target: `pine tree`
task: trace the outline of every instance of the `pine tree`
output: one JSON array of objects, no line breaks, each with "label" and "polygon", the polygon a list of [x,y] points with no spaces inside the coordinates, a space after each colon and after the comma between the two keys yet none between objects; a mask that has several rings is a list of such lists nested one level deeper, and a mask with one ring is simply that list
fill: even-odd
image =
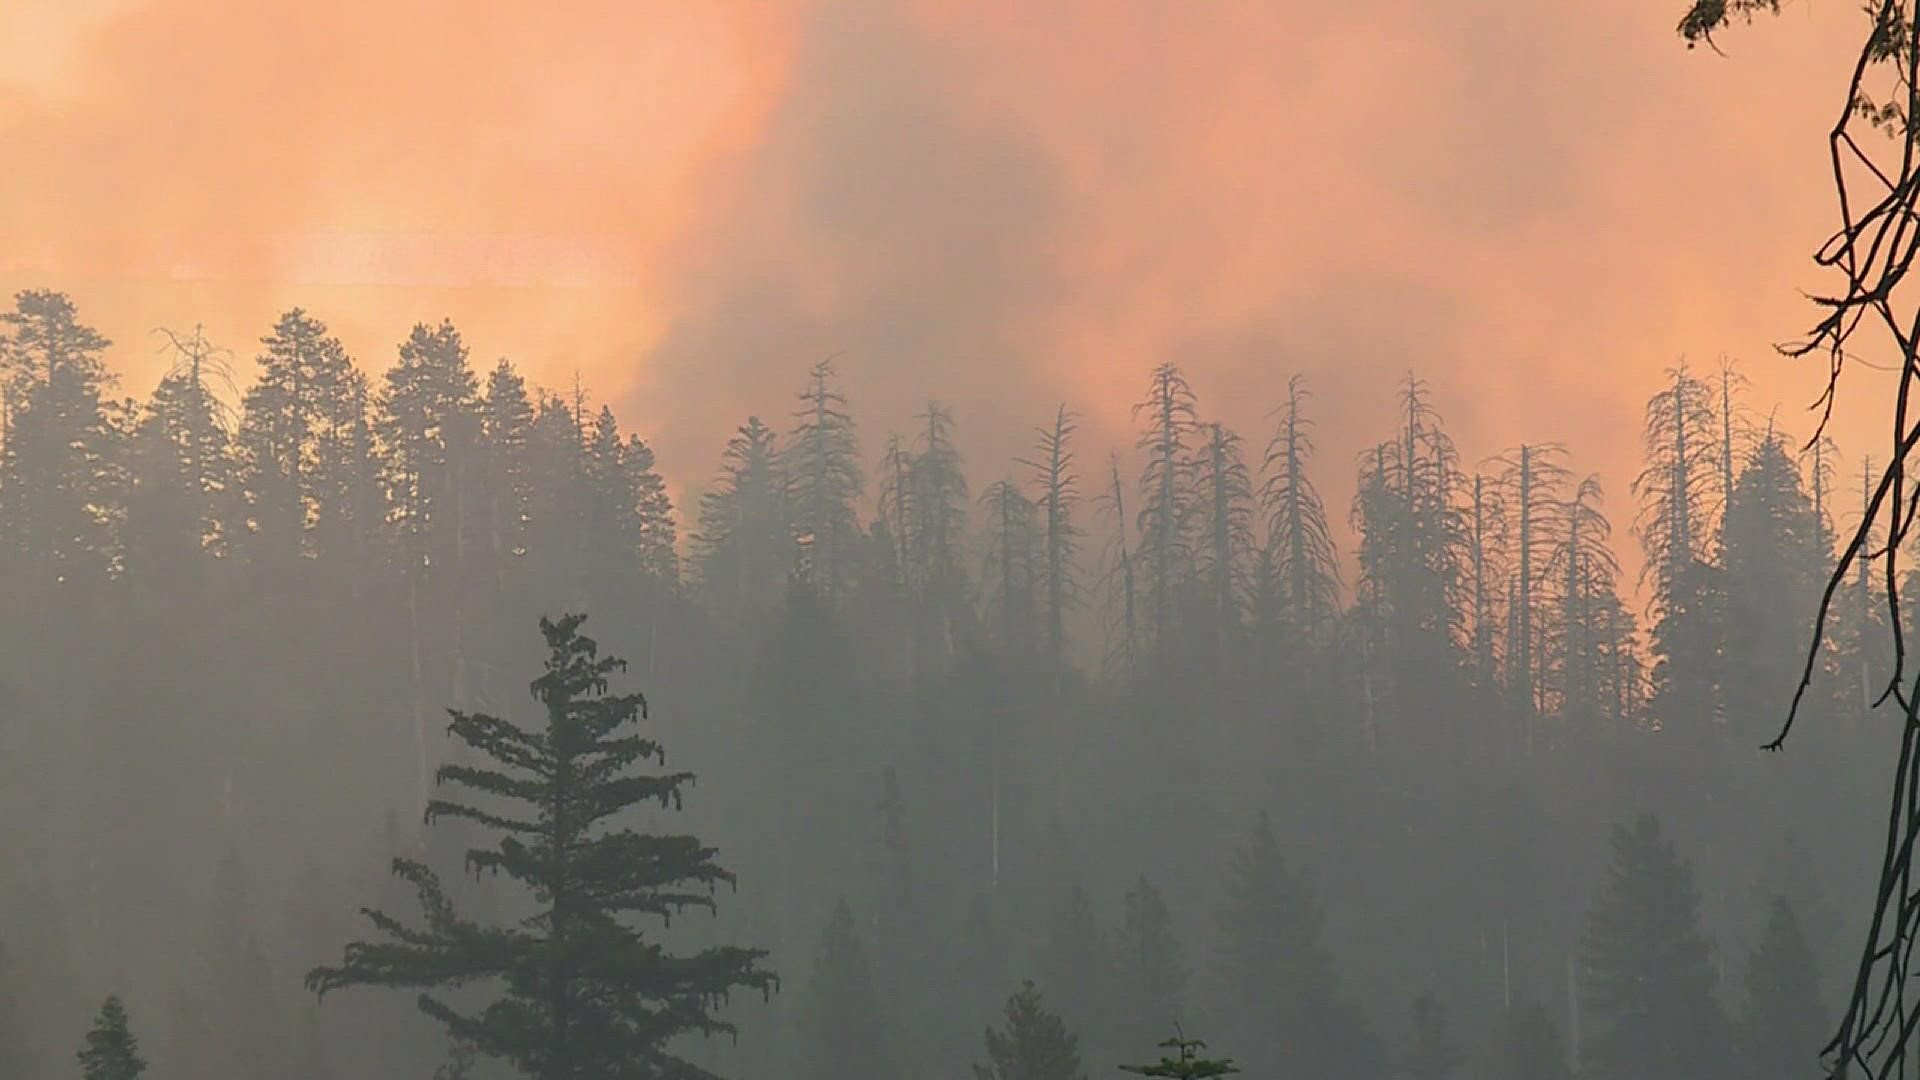
[{"label": "pine tree", "polygon": [[84,1080],[134,1080],[145,1071],[146,1063],[138,1054],[137,1042],[130,1030],[127,1012],[118,996],[109,996],[102,1005],[77,1057],[80,1063]]},{"label": "pine tree", "polygon": [[197,327],[191,336],[165,332],[172,359],[134,429],[128,468],[127,504],[123,540],[123,573],[147,589],[172,585],[191,590],[204,586],[208,558],[228,555],[242,507],[226,405],[216,391],[233,383],[225,352],[209,343]]},{"label": "pine tree", "polygon": [[1690,1080],[1713,1075],[1727,1054],[1727,1023],[1713,994],[1716,976],[1711,960],[1711,946],[1698,927],[1698,899],[1690,868],[1680,860],[1653,817],[1643,816],[1630,825],[1615,825],[1612,837],[1612,859],[1603,889],[1589,916],[1583,944],[1582,1003],[1596,1023],[1581,1043],[1581,1072],[1607,1080]]},{"label": "pine tree", "polygon": [[678,583],[677,531],[672,503],[664,479],[657,470],[654,453],[648,444],[636,434],[629,435],[621,453],[621,462],[634,503],[635,534],[633,538],[633,557],[648,586],[656,596],[672,591]]},{"label": "pine tree", "polygon": [[1548,556],[1546,568],[1550,609],[1545,638],[1546,685],[1565,720],[1590,725],[1607,715],[1605,691],[1610,651],[1619,646],[1605,621],[1620,607],[1617,589],[1618,563],[1608,543],[1612,528],[1601,505],[1602,495],[1598,477],[1590,476],[1580,482],[1558,513],[1557,535]]},{"label": "pine tree", "polygon": [[1502,470],[1498,481],[1502,503],[1511,517],[1507,524],[1512,543],[1509,554],[1513,575],[1509,595],[1511,627],[1506,644],[1506,670],[1510,699],[1523,721],[1523,740],[1532,729],[1526,718],[1544,711],[1541,690],[1543,679],[1546,590],[1549,556],[1564,534],[1560,520],[1567,505],[1563,493],[1572,476],[1564,463],[1565,448],[1556,444],[1523,444],[1501,458]]},{"label": "pine tree", "polygon": [[1816,610],[1828,574],[1831,552],[1814,506],[1803,489],[1798,468],[1788,454],[1783,438],[1770,427],[1755,445],[1740,472],[1722,522],[1721,539],[1724,591],[1724,698],[1727,720],[1747,742],[1756,744],[1770,737],[1784,718],[1806,658],[1806,621]]},{"label": "pine tree", "polygon": [[386,372],[377,407],[376,430],[383,448],[382,463],[392,525],[396,530],[409,582],[433,576],[460,581],[468,504],[478,500],[474,484],[481,474],[473,460],[480,431],[478,384],[468,362],[469,350],[451,321],[442,321],[437,327],[417,323],[399,348],[397,363]]},{"label": "pine tree", "polygon": [[1002,646],[1010,656],[1028,656],[1041,636],[1035,633],[1035,617],[1045,556],[1035,524],[1036,506],[1008,479],[989,485],[979,499],[985,523],[983,538],[987,545],[982,567],[985,615],[997,625]]},{"label": "pine tree", "polygon": [[697,531],[692,539],[694,574],[708,596],[724,611],[747,613],[772,605],[793,565],[787,484],[775,433],[755,417],[750,417],[727,442],[715,487],[701,498]]},{"label": "pine tree", "polygon": [[111,381],[100,355],[112,342],[79,321],[73,302],[63,293],[29,290],[16,294],[14,310],[0,315],[10,335],[0,339],[0,372],[6,386],[5,442],[0,447],[0,504],[8,522],[6,539],[43,584],[70,586],[103,580],[112,562],[112,516],[118,502],[123,433],[109,416],[101,395]]},{"label": "pine tree", "polygon": [[1571,1073],[1560,1037],[1547,1008],[1536,1001],[1528,1000],[1519,1003],[1506,1011],[1487,1062],[1488,1080],[1570,1080]]},{"label": "pine tree", "polygon": [[1283,858],[1267,815],[1258,816],[1247,842],[1234,852],[1228,866],[1217,965],[1219,982],[1214,1013],[1250,1068],[1265,1074],[1287,1067],[1309,1073],[1363,1075],[1361,1048],[1369,1041],[1358,1020],[1357,1010],[1342,1000],[1331,959],[1322,941],[1322,913],[1308,885]]},{"label": "pine tree", "polygon": [[1158,889],[1143,875],[1125,895],[1122,919],[1114,944],[1115,969],[1113,1015],[1122,1044],[1137,1044],[1142,1033],[1160,1029],[1177,1021],[1183,1011],[1189,974],[1173,931],[1172,917]]},{"label": "pine tree", "polygon": [[1051,997],[1066,1022],[1078,1030],[1099,1034],[1095,1025],[1106,1018],[1102,991],[1108,986],[1108,960],[1103,954],[1103,941],[1091,898],[1076,881],[1067,889],[1042,946],[1039,958],[1039,984]]},{"label": "pine tree", "polygon": [[1137,445],[1147,458],[1140,482],[1141,505],[1137,525],[1140,536],[1140,566],[1147,592],[1146,633],[1156,649],[1168,647],[1173,637],[1177,595],[1191,568],[1188,524],[1196,495],[1193,483],[1193,441],[1199,430],[1194,393],[1178,366],[1165,362],[1151,373],[1148,397],[1133,407],[1134,418],[1146,420]]},{"label": "pine tree", "polygon": [[1273,617],[1310,634],[1317,633],[1338,610],[1339,584],[1334,548],[1323,503],[1307,472],[1313,451],[1312,421],[1303,408],[1310,395],[1300,375],[1289,378],[1287,400],[1279,426],[1268,446],[1262,468],[1261,507],[1266,519],[1267,546],[1264,561],[1271,584]]},{"label": "pine tree", "polygon": [[486,516],[488,545],[493,562],[496,589],[506,591],[511,567],[527,553],[532,494],[530,447],[535,414],[523,379],[508,360],[501,359],[488,375],[485,392],[480,404],[481,434],[486,461],[483,488],[487,496]]},{"label": "pine tree", "polygon": [[1466,613],[1470,606],[1468,567],[1471,557],[1467,519],[1454,495],[1462,486],[1456,448],[1442,426],[1425,383],[1409,373],[1401,390],[1401,431],[1364,456],[1352,521],[1360,535],[1358,612],[1371,638],[1374,658],[1366,673],[1402,720],[1410,719],[1453,691],[1461,665]]},{"label": "pine tree", "polygon": [[586,433],[576,410],[556,394],[543,395],[528,434],[529,487],[528,556],[533,568],[532,594],[565,598],[569,604],[584,605],[591,589],[589,574],[590,537],[596,526],[592,518]]},{"label": "pine tree", "polygon": [[1005,1026],[999,1030],[988,1028],[984,1036],[990,1065],[974,1065],[975,1080],[1083,1080],[1077,1041],[1059,1017],[1046,1009],[1039,990],[1032,981],[1026,981],[1008,1000],[1004,1008]]},{"label": "pine tree", "polygon": [[850,1076],[889,1076],[894,1062],[889,1014],[877,989],[849,907],[843,900],[837,902],[823,931],[801,1019],[803,1048],[799,1075],[802,1080],[830,1080]]},{"label": "pine tree", "polygon": [[1465,1055],[1450,1034],[1446,1007],[1429,992],[1415,998],[1411,1010],[1411,1032],[1402,1070],[1410,1080],[1446,1080],[1465,1062]]},{"label": "pine tree", "polygon": [[372,451],[366,416],[366,385],[341,344],[321,321],[296,307],[283,314],[261,344],[259,379],[245,394],[239,438],[245,487],[251,499],[250,521],[255,561],[279,569],[289,568],[291,559],[316,556],[329,544],[337,547],[361,514],[359,467]]},{"label": "pine tree", "polygon": [[1819,1067],[1821,1051],[1830,1035],[1820,994],[1818,968],[1792,908],[1782,896],[1774,896],[1762,938],[1748,960],[1745,977],[1745,998],[1738,1022],[1738,1059],[1743,1076],[1756,1080],[1802,1076]]},{"label": "pine tree", "polygon": [[1644,435],[1646,464],[1633,486],[1642,501],[1636,528],[1646,557],[1642,574],[1653,579],[1656,620],[1653,632],[1652,711],[1664,729],[1699,738],[1717,723],[1719,664],[1719,576],[1705,555],[1711,494],[1717,482],[1716,418],[1712,391],[1681,362],[1669,371],[1671,385],[1648,401]]},{"label": "pine tree", "polygon": [[1063,404],[1058,407],[1052,426],[1038,429],[1034,457],[1019,462],[1029,468],[1039,494],[1036,500],[1040,511],[1042,555],[1041,569],[1047,656],[1056,669],[1065,661],[1065,617],[1077,599],[1076,561],[1082,532],[1074,515],[1078,502],[1078,483],[1072,447],[1078,417]]},{"label": "pine tree", "polygon": [[1211,1059],[1200,1056],[1207,1045],[1199,1040],[1188,1039],[1176,1029],[1176,1035],[1159,1043],[1160,1048],[1174,1052],[1163,1055],[1159,1062],[1149,1065],[1121,1065],[1122,1070],[1136,1075],[1194,1080],[1235,1074],[1240,1072],[1231,1059]]},{"label": "pine tree", "polygon": [[859,532],[854,511],[863,484],[853,419],[847,410],[847,400],[835,384],[831,358],[813,366],[806,387],[798,396],[801,405],[793,414],[795,426],[789,435],[785,457],[792,490],[795,539],[801,546],[804,571],[830,600],[851,580],[853,548]]},{"label": "pine tree", "polygon": [[1241,624],[1250,588],[1250,562],[1255,546],[1252,529],[1253,497],[1250,476],[1242,454],[1240,437],[1215,421],[1200,428],[1202,441],[1191,468],[1195,495],[1196,534],[1191,542],[1194,559],[1193,572],[1206,593],[1202,604],[1218,651],[1221,640]]},{"label": "pine tree", "polygon": [[715,946],[691,955],[673,956],[622,920],[632,914],[666,919],[686,909],[715,907],[714,888],[734,880],[697,839],[609,827],[611,819],[645,801],[676,806],[690,772],[634,773],[636,764],[664,761],[662,745],[629,729],[647,714],[640,694],[608,694],[609,680],[624,665],[578,632],[583,615],[540,623],[549,651],[545,672],[531,685],[545,722],[532,731],[496,717],[451,711],[450,733],[494,765],[442,765],[435,782],[492,797],[494,809],[443,798],[430,802],[427,819],[463,819],[503,834],[497,847],[469,850],[466,864],[475,871],[502,873],[531,892],[538,915],[510,926],[485,926],[458,915],[433,872],[415,860],[397,859],[393,871],[419,894],[425,926],[414,926],[379,911],[366,912],[383,940],[348,944],[341,966],[316,968],[306,982],[318,994],[353,986],[418,987],[428,991],[484,981],[504,981],[497,996],[477,1013],[461,1012],[430,992],[418,1004],[457,1040],[541,1080],[586,1076],[703,1078],[711,1075],[676,1055],[668,1041],[683,1034],[732,1032],[732,1024],[716,1016],[716,1005],[734,988],[772,989],[774,977],[760,966],[761,950]]},{"label": "pine tree", "polygon": [[1131,672],[1140,652],[1140,632],[1137,608],[1135,556],[1127,541],[1128,520],[1117,455],[1110,454],[1107,481],[1096,504],[1106,518],[1110,536],[1101,579],[1108,639],[1103,662],[1109,671]]},{"label": "pine tree", "polygon": [[948,408],[931,401],[917,419],[922,427],[911,460],[909,477],[912,511],[904,537],[909,555],[910,577],[920,589],[943,593],[956,587],[960,579],[960,553],[963,536],[968,492],[961,459],[953,440],[954,420]]}]

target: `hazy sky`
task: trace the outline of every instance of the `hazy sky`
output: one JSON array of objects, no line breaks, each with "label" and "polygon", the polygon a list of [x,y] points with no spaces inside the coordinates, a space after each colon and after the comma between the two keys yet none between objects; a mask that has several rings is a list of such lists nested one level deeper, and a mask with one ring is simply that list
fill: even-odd
[{"label": "hazy sky", "polygon": [[1579,469],[1601,472],[1618,529],[1628,525],[1642,403],[1675,357],[1743,359],[1762,411],[1776,399],[1795,433],[1824,373],[1777,360],[1768,347],[1810,321],[1798,291],[1821,283],[1807,258],[1832,220],[1824,148],[1858,15],[1852,4],[1793,3],[1779,19],[1726,36],[1727,58],[1686,51],[1672,32],[1683,0],[1567,4],[1519,0],[940,2],[345,1],[287,6],[247,0],[6,0],[0,22],[0,288],[64,288],[115,341],[127,392],[145,394],[154,379],[152,327],[205,325],[244,358],[280,308],[301,303],[332,324],[364,364],[384,368],[411,321],[452,316],[483,363],[509,355],[542,384],[585,384],[652,440],[678,486],[704,481],[728,429],[750,412],[783,418],[807,364],[840,350],[871,451],[931,395],[954,406],[975,483],[984,484],[1061,398],[1089,414],[1086,451],[1127,440],[1128,407],[1159,360],[1186,364],[1206,411],[1263,445],[1286,375],[1305,371],[1319,397],[1323,490],[1343,520],[1354,454],[1389,428],[1394,382],[1410,367],[1428,378],[1469,464],[1521,439],[1564,438]]}]

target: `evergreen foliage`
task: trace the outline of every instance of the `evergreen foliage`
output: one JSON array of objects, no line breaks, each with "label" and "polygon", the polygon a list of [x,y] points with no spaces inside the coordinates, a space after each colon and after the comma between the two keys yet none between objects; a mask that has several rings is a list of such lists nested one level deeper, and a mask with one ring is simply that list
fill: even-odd
[{"label": "evergreen foliage", "polygon": [[103,1003],[77,1057],[80,1063],[84,1080],[135,1080],[145,1071],[146,1062],[139,1056],[137,1042],[130,1029],[128,1015],[119,997],[111,995]]},{"label": "evergreen foliage", "polygon": [[668,1042],[681,1034],[727,1034],[734,1028],[714,1010],[732,989],[773,987],[758,950],[716,946],[688,955],[673,955],[623,920],[634,915],[666,919],[689,908],[714,908],[714,887],[735,880],[695,837],[642,833],[616,823],[645,801],[675,807],[691,773],[632,771],[645,761],[665,765],[661,744],[630,729],[647,714],[640,694],[609,694],[609,678],[625,665],[579,633],[583,615],[540,622],[549,651],[545,672],[531,684],[545,721],[533,730],[496,717],[451,711],[450,732],[493,765],[443,765],[435,782],[480,795],[484,803],[434,799],[427,819],[460,818],[502,835],[496,847],[469,850],[466,864],[476,872],[502,873],[532,893],[539,914],[511,928],[481,925],[458,915],[433,871],[415,860],[395,860],[394,873],[417,890],[425,926],[410,926],[380,911],[366,911],[382,940],[350,943],[339,966],[315,968],[306,982],[319,995],[352,986],[447,988],[488,979],[505,983],[498,996],[478,1012],[463,1012],[431,993],[422,993],[419,1006],[456,1040],[542,1080],[581,1076],[701,1078],[712,1074],[677,1055]]},{"label": "evergreen foliage", "polygon": [[975,1080],[1083,1080],[1077,1039],[1070,1033],[1060,1017],[1047,1010],[1039,990],[1032,981],[1026,981],[1008,1000],[1004,1008],[1004,1028],[987,1028],[985,1040],[990,1065],[974,1065]]},{"label": "evergreen foliage", "polygon": [[1737,1060],[1742,1075],[1758,1080],[1806,1075],[1819,1067],[1821,1052],[1831,1035],[1820,993],[1820,973],[1793,909],[1781,896],[1774,896],[1760,941],[1746,962],[1744,998],[1737,1025]]},{"label": "evergreen foliage", "polygon": [[880,995],[848,904],[837,902],[825,926],[807,990],[806,1002],[801,1020],[802,1050],[799,1075],[803,1080],[825,1080],[845,1076],[891,1076],[895,1062],[890,1014]]},{"label": "evergreen foliage", "polygon": [[1652,816],[1642,816],[1633,822],[1614,826],[1607,880],[1590,913],[1582,946],[1581,995],[1584,1009],[1595,1018],[1594,1028],[1581,1043],[1581,1073],[1598,1077],[1649,1080],[1692,1078],[1715,1075],[1729,1051],[1727,1021],[1714,995],[1716,972],[1711,962],[1712,946],[1699,930],[1699,902],[1690,867],[1682,862]]}]

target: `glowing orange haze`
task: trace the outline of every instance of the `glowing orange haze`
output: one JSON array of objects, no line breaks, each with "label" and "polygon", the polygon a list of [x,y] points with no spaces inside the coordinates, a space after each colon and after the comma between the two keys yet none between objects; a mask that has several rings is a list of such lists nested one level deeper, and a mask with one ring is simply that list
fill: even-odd
[{"label": "glowing orange haze", "polygon": [[[145,393],[156,374],[149,329],[198,323],[245,358],[279,309],[299,303],[330,322],[366,366],[382,368],[412,321],[453,317],[483,363],[504,354],[548,387],[583,381],[651,439],[682,490],[704,482],[728,430],[751,412],[781,418],[807,364],[837,350],[871,451],[933,396],[955,407],[976,482],[991,480],[1060,399],[1086,413],[1085,465],[1130,442],[1128,409],[1153,364],[1173,358],[1189,370],[1204,411],[1263,444],[1287,374],[1304,371],[1318,396],[1322,489],[1342,517],[1355,454],[1390,428],[1395,381],[1410,367],[1428,379],[1469,464],[1521,440],[1559,439],[1606,483],[1617,528],[1628,524],[1642,403],[1677,356],[1742,358],[1756,405],[1799,435],[1824,372],[1779,361],[1768,348],[1810,320],[1797,290],[1821,284],[1806,258],[1832,219],[1823,147],[1857,14],[1843,4],[1730,34],[1730,60],[1686,52],[1671,32],[1682,0],[1552,5],[1520,0],[1261,2],[870,3],[374,0],[284,6],[245,0],[12,0],[0,10],[0,288],[64,288],[112,338],[127,393]],[[1838,434],[1855,455],[1879,437],[1868,374],[1842,404]]]}]

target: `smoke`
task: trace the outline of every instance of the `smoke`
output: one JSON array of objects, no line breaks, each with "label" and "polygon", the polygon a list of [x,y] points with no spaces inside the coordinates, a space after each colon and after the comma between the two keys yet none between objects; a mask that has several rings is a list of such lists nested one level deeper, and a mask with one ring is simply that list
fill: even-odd
[{"label": "smoke", "polygon": [[[63,287],[116,340],[132,393],[144,392],[156,369],[141,343],[151,326],[201,323],[244,357],[279,308],[299,302],[329,320],[364,364],[382,368],[412,321],[453,317],[483,360],[508,354],[546,386],[584,382],[652,440],[682,491],[708,477],[726,431],[753,412],[779,428],[808,365],[836,352],[872,452],[934,397],[953,407],[977,483],[998,477],[1059,400],[1084,412],[1087,449],[1130,444],[1128,409],[1156,362],[1187,364],[1204,411],[1261,445],[1288,374],[1303,370],[1318,390],[1324,490],[1341,517],[1353,455],[1391,428],[1394,384],[1410,368],[1429,380],[1469,463],[1523,439],[1558,438],[1606,481],[1616,521],[1627,521],[1641,403],[1677,355],[1742,357],[1761,412],[1777,400],[1796,434],[1824,373],[1785,364],[1769,348],[1809,320],[1798,290],[1819,286],[1806,258],[1832,216],[1821,147],[1853,11],[1795,10],[1726,42],[1730,58],[1686,52],[1674,37],[1671,0],[1565,7],[1501,0],[1333,5],[827,0],[781,4],[348,2],[290,8],[235,0],[116,0],[87,8],[29,0],[0,14],[0,129],[10,153],[0,176],[0,287]],[[1838,418],[1852,451],[1869,408],[1850,398]]]},{"label": "smoke", "polygon": [[630,403],[674,447],[700,447],[700,461],[714,461],[728,425],[715,425],[715,413],[756,411],[780,428],[810,364],[835,353],[874,449],[881,430],[909,425],[930,398],[954,408],[970,444],[1006,452],[1049,414],[1061,381],[1046,347],[1045,319],[1064,298],[1058,255],[1063,197],[1056,165],[1037,141],[1004,118],[965,99],[967,69],[899,4],[843,0],[821,6],[808,17],[778,105],[756,144],[737,158],[718,163],[710,178],[718,194],[682,242],[674,321],[645,366],[649,378]]}]

